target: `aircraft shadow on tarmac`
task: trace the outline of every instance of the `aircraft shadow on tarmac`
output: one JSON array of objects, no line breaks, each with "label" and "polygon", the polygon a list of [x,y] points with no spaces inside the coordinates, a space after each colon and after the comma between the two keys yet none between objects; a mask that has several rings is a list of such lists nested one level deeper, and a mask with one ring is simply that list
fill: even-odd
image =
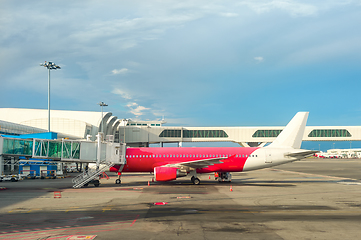
[{"label": "aircraft shadow on tarmac", "polygon": [[[296,184],[303,183],[321,183],[340,182],[333,180],[313,180],[309,179],[301,180],[259,180],[252,178],[247,178],[245,179],[237,179],[230,182],[220,182],[213,180],[203,180],[200,185],[195,185],[191,182],[187,180],[180,180],[165,182],[150,182],[150,186],[191,186],[194,188],[205,186],[231,186],[229,185],[238,186],[243,186],[241,185],[249,186],[272,187],[296,187]],[[114,185],[121,187],[130,187],[147,186],[147,182],[126,182],[119,185]]]}]

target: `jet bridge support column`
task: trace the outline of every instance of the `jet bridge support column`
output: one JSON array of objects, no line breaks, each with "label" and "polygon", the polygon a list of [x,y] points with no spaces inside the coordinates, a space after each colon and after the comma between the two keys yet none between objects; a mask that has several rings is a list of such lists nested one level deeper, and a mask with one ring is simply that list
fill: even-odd
[{"label": "jet bridge support column", "polygon": [[3,175],[4,173],[4,158],[1,154],[0,156],[0,175]]},{"label": "jet bridge support column", "polygon": [[101,160],[101,151],[102,135],[104,133],[100,133],[100,131],[97,136],[97,154],[96,169],[98,172]]},{"label": "jet bridge support column", "polygon": [[11,157],[11,172],[13,173],[15,170],[15,158],[13,157]]}]

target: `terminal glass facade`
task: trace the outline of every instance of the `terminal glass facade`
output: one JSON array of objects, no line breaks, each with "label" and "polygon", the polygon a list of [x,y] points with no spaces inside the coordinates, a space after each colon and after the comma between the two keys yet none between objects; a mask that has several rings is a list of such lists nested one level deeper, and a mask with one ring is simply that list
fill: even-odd
[{"label": "terminal glass facade", "polygon": [[32,140],[16,139],[8,138],[4,138],[3,145],[3,154],[25,155],[32,155],[33,146],[33,142]]},{"label": "terminal glass facade", "polygon": [[347,131],[349,130],[343,129],[314,129],[309,133],[308,137],[351,137],[351,134]]},{"label": "terminal glass facade", "polygon": [[256,138],[259,137],[276,137],[283,131],[279,129],[280,130],[258,130],[251,136]]},{"label": "terminal glass facade", "polygon": [[183,132],[183,138],[226,138],[228,137],[227,133],[223,130],[187,130],[173,129],[169,129],[167,130],[163,130],[159,137],[172,137],[181,138],[182,136],[182,130]]},{"label": "terminal glass facade", "polygon": [[8,122],[0,120],[0,134],[13,135],[17,136],[23,134],[27,134],[38,133],[47,132],[46,130],[18,124]]}]

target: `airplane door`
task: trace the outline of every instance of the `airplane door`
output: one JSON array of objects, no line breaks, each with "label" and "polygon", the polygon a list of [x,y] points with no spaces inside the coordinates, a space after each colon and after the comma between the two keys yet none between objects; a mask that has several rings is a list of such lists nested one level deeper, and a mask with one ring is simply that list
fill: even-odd
[{"label": "airplane door", "polygon": [[270,151],[266,151],[265,163],[272,163],[273,155],[272,157],[272,152]]}]

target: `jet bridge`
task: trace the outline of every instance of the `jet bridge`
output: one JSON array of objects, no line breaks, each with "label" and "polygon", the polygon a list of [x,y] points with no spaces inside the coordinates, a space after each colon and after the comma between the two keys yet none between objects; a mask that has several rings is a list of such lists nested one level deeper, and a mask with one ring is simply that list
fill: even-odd
[{"label": "jet bridge", "polygon": [[126,146],[125,144],[109,142],[101,142],[99,147],[97,142],[90,141],[86,141],[68,140],[62,139],[61,141],[57,140],[37,139],[33,139],[33,141],[31,155],[32,158],[38,158],[51,159],[64,162],[96,163],[98,159],[98,153],[100,148],[100,162],[108,161],[106,162],[112,162],[116,164],[122,164],[125,160],[125,154]]},{"label": "jet bridge", "polygon": [[[93,163],[97,166],[95,170],[89,170],[77,177],[73,179],[74,188],[82,187],[97,178],[100,173],[108,169],[116,164],[124,166],[126,163],[125,152],[126,154],[126,144],[120,143],[115,143],[112,141],[102,141],[102,134],[99,134],[97,141],[85,141],[61,139],[62,140],[36,139],[22,139],[16,138],[0,137],[0,172],[3,172],[4,160],[9,158],[13,159],[22,156],[28,159],[32,158],[41,159],[50,159],[55,161],[64,162]],[[93,184],[96,186],[100,185],[98,180]]]}]

